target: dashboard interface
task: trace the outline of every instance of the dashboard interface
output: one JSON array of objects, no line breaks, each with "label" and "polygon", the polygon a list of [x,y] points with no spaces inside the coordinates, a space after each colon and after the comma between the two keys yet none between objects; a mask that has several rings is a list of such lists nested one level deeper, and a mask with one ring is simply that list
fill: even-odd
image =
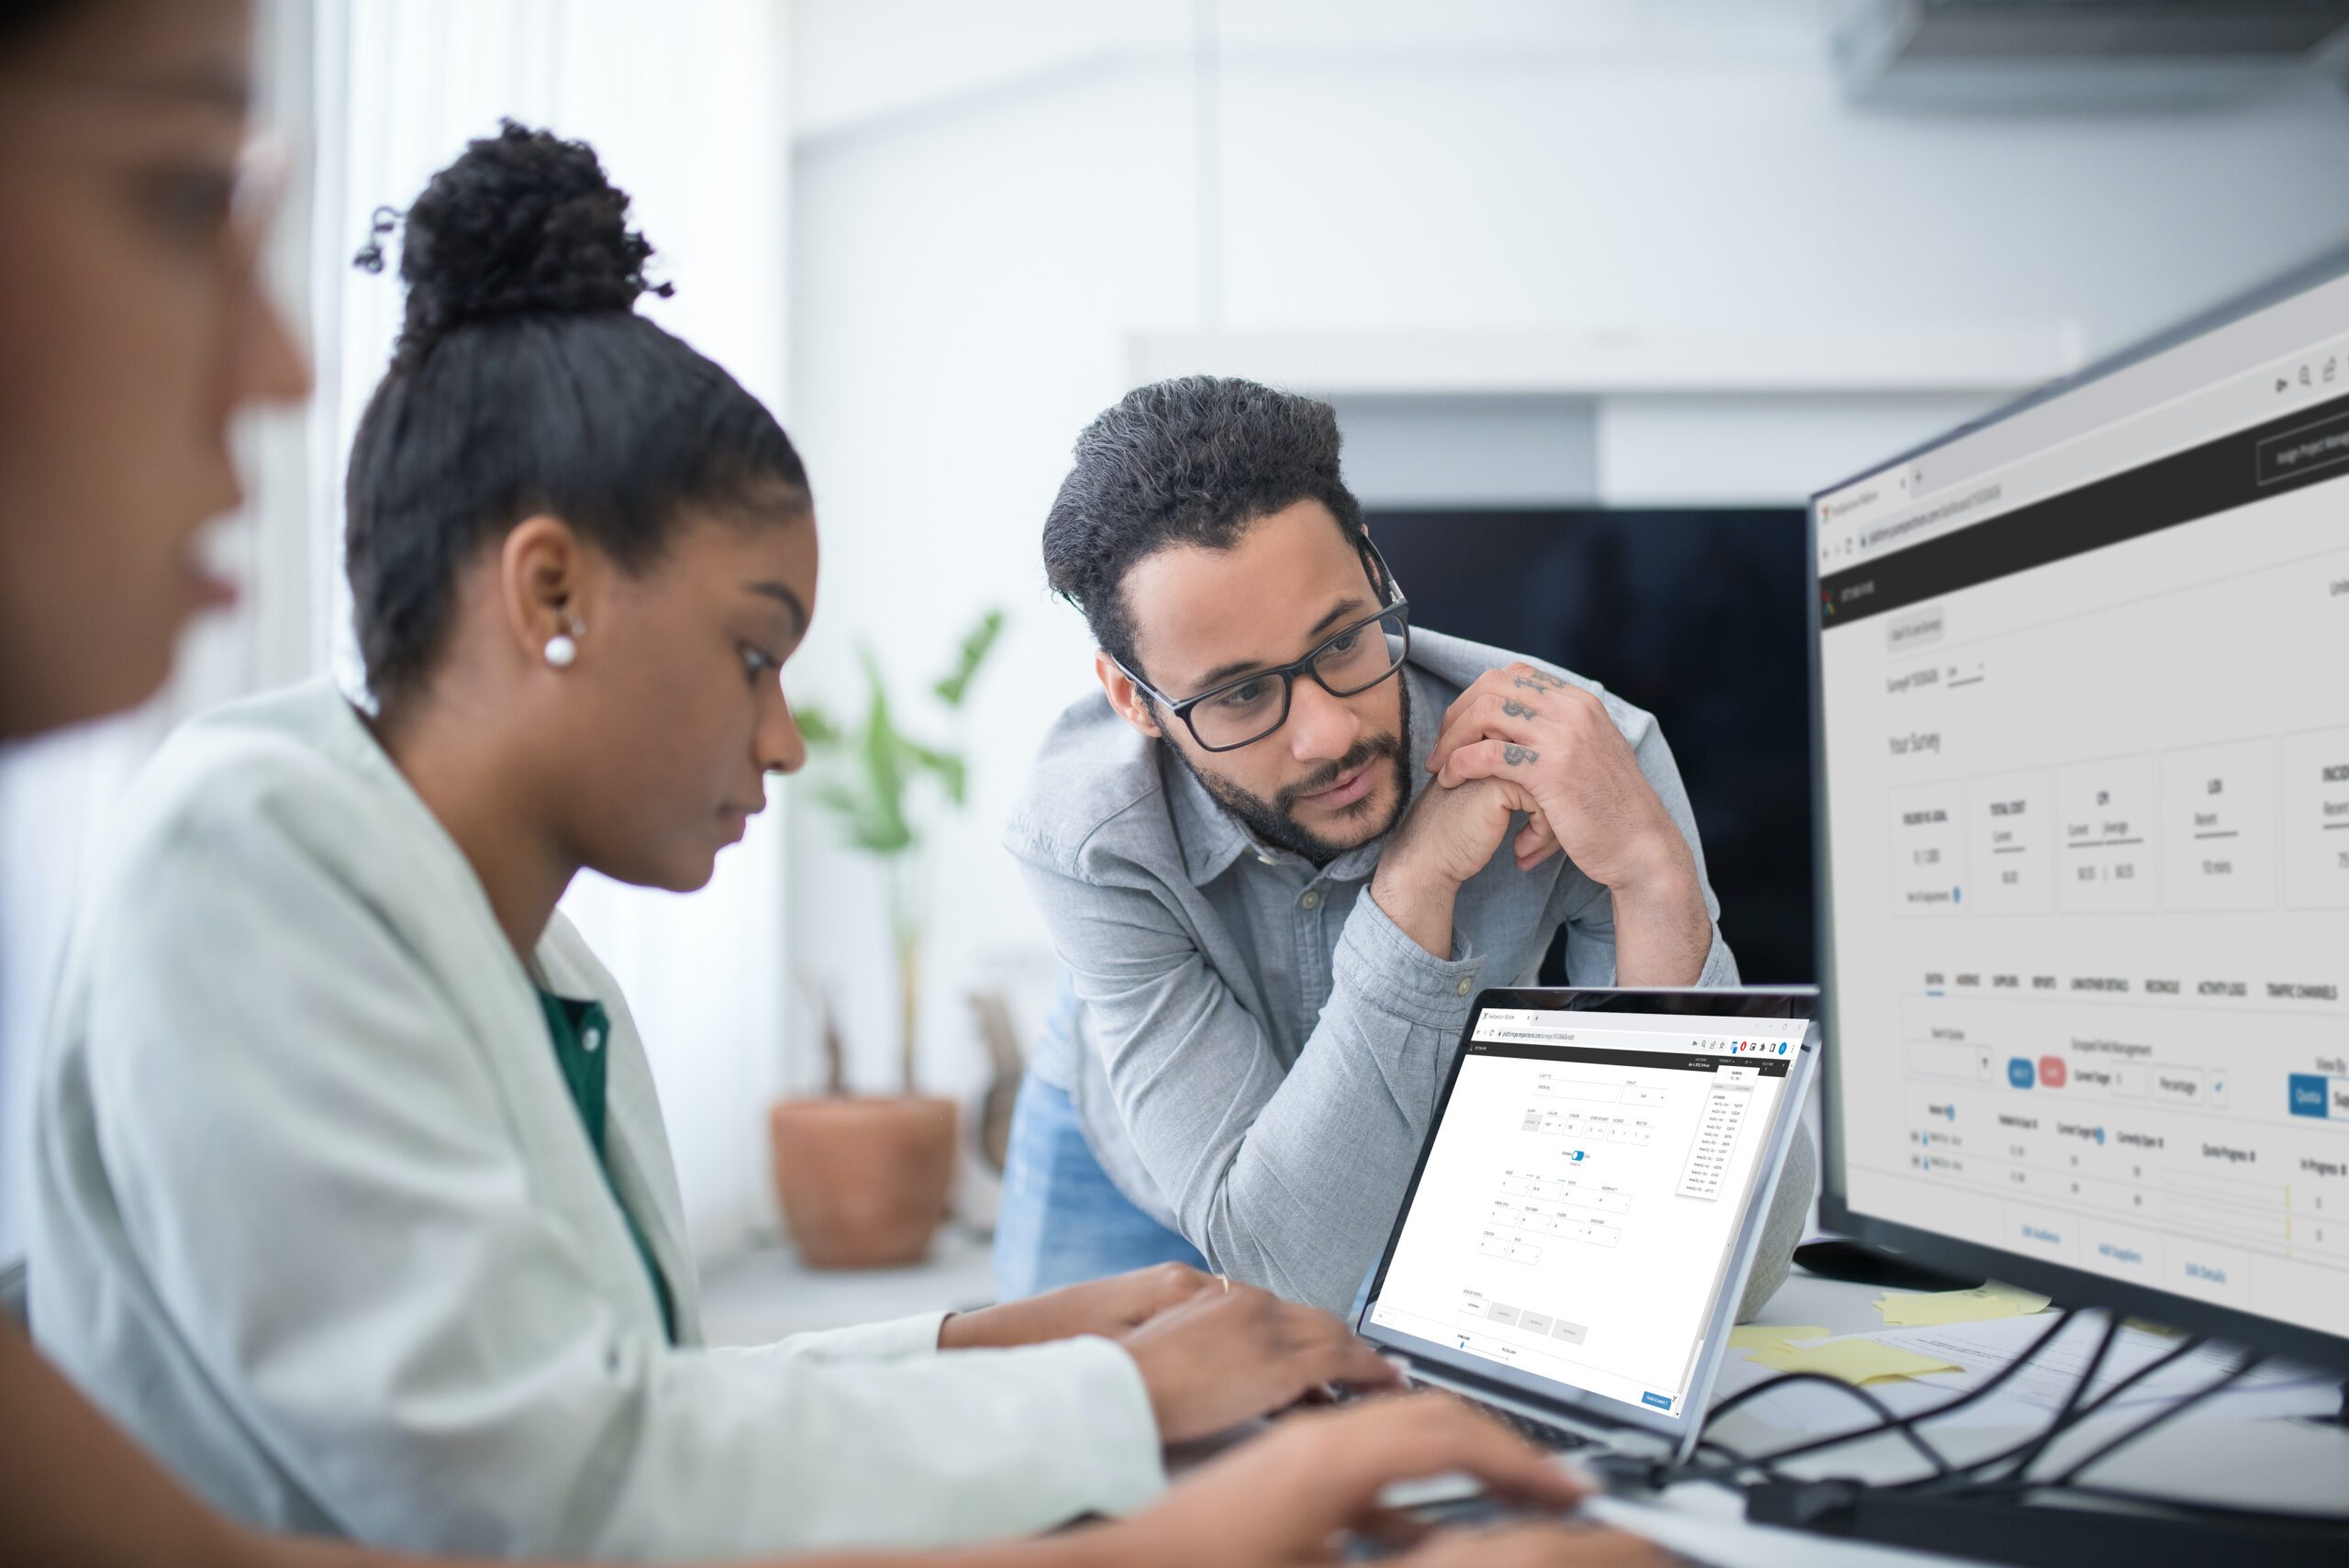
[{"label": "dashboard interface", "polygon": [[1558,1385],[1672,1415],[1683,1410],[1742,1218],[1761,1179],[1790,1072],[1809,1027],[1805,1019],[1490,1008],[1479,1016],[1377,1288],[1366,1306],[1363,1329],[1375,1342],[1441,1349],[1486,1362],[1521,1385]]},{"label": "dashboard interface", "polygon": [[1819,497],[1820,661],[1836,1104],[1845,1199],[1852,1210],[2339,1336],[2349,1329],[2349,284],[2335,281]]}]

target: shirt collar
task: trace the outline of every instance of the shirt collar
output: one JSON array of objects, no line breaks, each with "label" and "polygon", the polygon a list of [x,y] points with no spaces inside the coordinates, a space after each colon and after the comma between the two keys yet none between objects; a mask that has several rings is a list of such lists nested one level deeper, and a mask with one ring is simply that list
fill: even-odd
[{"label": "shirt collar", "polygon": [[[1264,846],[1219,804],[1180,758],[1162,757],[1159,762],[1186,871],[1194,885],[1203,885],[1220,875],[1243,855],[1278,865],[1308,867],[1310,863],[1287,851]],[[1448,704],[1435,679],[1414,664],[1407,662],[1399,676],[1408,684],[1409,705],[1407,725],[1407,783],[1410,799],[1415,803],[1431,780],[1422,763],[1434,748],[1437,724]],[[1366,879],[1374,871],[1385,842],[1383,836],[1342,853],[1317,875],[1342,882]]]}]

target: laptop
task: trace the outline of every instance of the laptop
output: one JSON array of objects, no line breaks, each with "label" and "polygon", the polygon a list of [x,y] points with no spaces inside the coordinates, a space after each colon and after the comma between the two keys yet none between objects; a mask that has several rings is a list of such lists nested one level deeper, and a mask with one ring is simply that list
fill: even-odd
[{"label": "laptop", "polygon": [[1815,987],[1704,990],[1495,989],[1477,997],[1386,1246],[1356,1302],[1355,1331],[1402,1364],[1411,1381],[1464,1395],[1548,1446],[1677,1462],[1694,1450],[1771,1200],[1820,1056]]}]

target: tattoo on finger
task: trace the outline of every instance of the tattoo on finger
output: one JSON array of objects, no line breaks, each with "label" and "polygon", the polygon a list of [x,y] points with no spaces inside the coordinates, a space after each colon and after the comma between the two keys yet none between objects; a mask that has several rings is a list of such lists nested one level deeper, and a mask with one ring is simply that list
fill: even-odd
[{"label": "tattoo on finger", "polygon": [[1530,706],[1512,699],[1504,699],[1503,709],[1504,715],[1508,717],[1530,718],[1538,717],[1536,710]]},{"label": "tattoo on finger", "polygon": [[1539,751],[1514,743],[1504,746],[1502,760],[1505,764],[1513,766],[1539,762]]},{"label": "tattoo on finger", "polygon": [[1514,677],[1514,684],[1520,688],[1531,690],[1564,690],[1567,683],[1558,677],[1538,671],[1530,671]]}]

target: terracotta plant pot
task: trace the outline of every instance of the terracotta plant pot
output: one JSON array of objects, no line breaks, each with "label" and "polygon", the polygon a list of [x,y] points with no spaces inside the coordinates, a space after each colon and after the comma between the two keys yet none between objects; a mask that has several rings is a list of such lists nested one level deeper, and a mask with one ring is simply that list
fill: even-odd
[{"label": "terracotta plant pot", "polygon": [[811,1267],[867,1268],[908,1264],[923,1258],[939,1224],[945,1218],[954,1164],[958,1107],[951,1098],[908,1097],[828,1097],[777,1102],[771,1108],[771,1155],[779,1206],[801,1259]]}]

